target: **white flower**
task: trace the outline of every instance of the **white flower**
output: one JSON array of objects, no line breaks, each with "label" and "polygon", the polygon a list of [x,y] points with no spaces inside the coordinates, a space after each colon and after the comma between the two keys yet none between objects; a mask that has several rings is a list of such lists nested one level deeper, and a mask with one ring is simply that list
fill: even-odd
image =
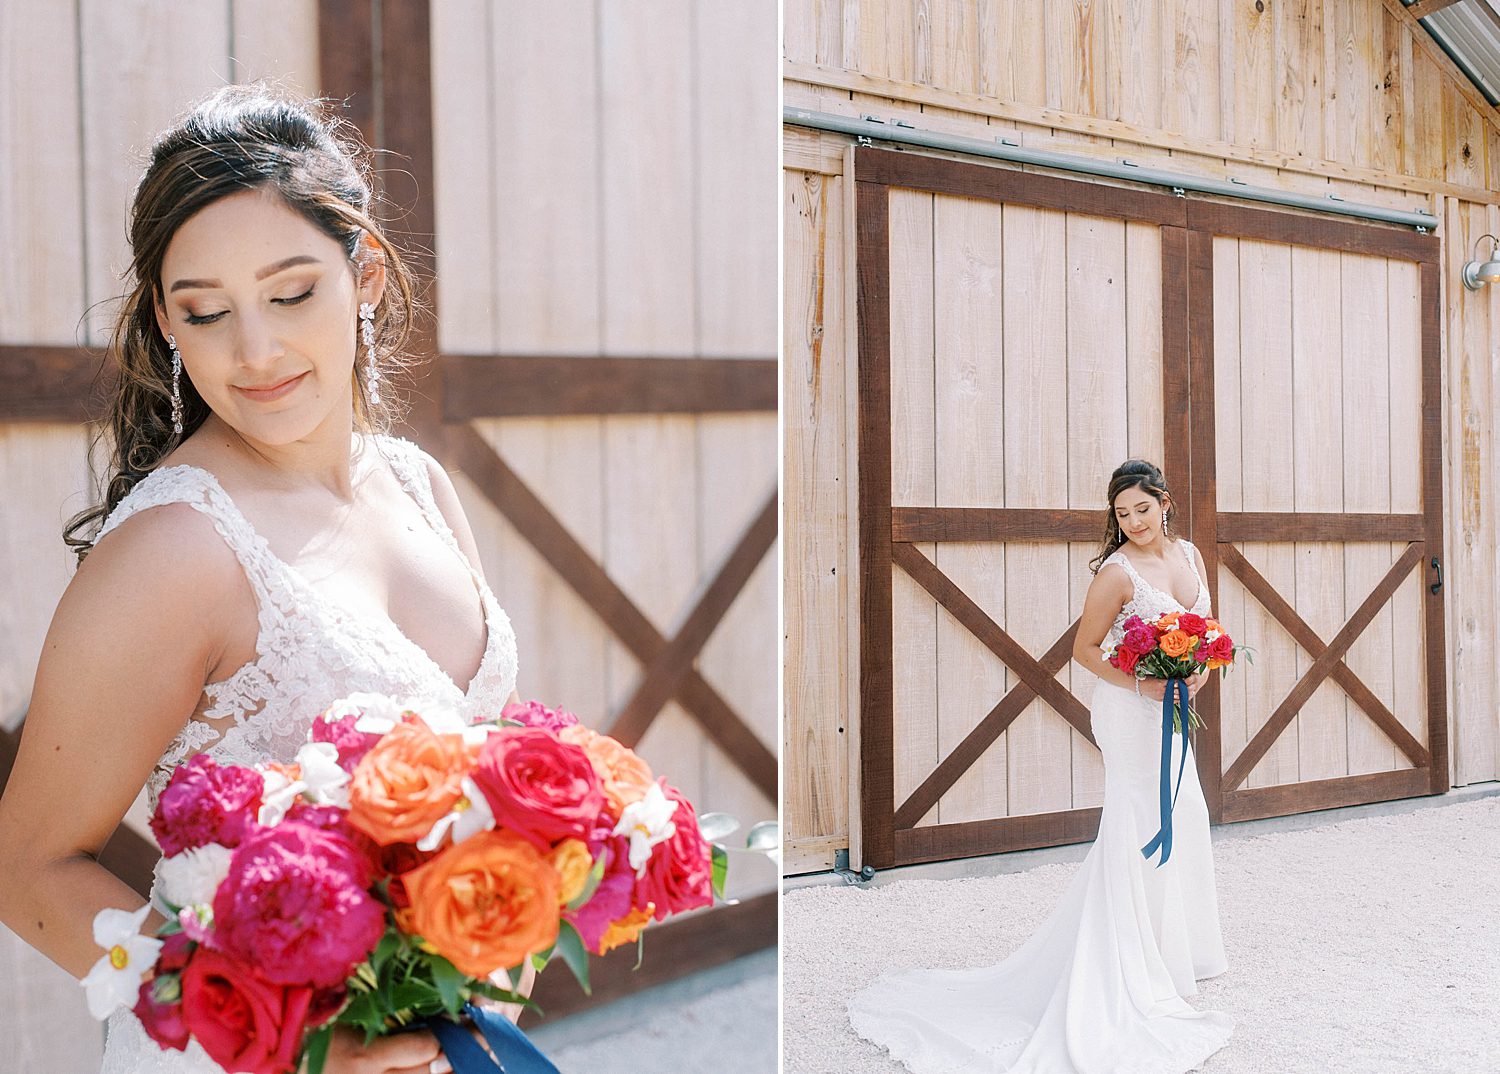
[{"label": "white flower", "polygon": [[300,748],[295,761],[300,767],[304,793],[308,794],[316,804],[347,807],[349,803],[348,785],[351,777],[338,763],[338,749],[332,743],[309,743]]},{"label": "white flower", "polygon": [[462,779],[462,794],[451,811],[439,820],[428,833],[416,845],[419,850],[432,851],[440,845],[446,832],[451,828],[453,833],[453,843],[458,844],[478,833],[495,828],[495,819],[488,802],[479,787],[468,777]]},{"label": "white flower", "polygon": [[139,930],[150,909],[149,904],[132,913],[110,907],[100,911],[93,920],[94,941],[107,952],[82,980],[90,1012],[96,1019],[105,1020],[119,1007],[133,1007],[137,1000],[141,981],[154,964],[162,944],[160,940],[140,935]]},{"label": "white flower", "polygon": [[277,769],[266,769],[262,771],[264,783],[262,794],[262,803],[257,818],[260,824],[268,827],[278,825],[291,806],[307,787],[306,783],[300,779],[293,781]]},{"label": "white flower", "polygon": [[212,903],[218,887],[227,875],[232,854],[230,849],[214,842],[159,860],[154,871],[153,895],[177,908],[191,907]]},{"label": "white flower", "polygon": [[659,783],[653,783],[643,798],[626,806],[613,832],[614,835],[628,835],[630,840],[629,861],[637,876],[643,875],[652,847],[671,838],[675,831],[675,824],[671,818],[679,803],[666,798]]},{"label": "white flower", "polygon": [[392,729],[400,720],[402,712],[411,706],[406,703],[382,694],[372,693],[354,693],[332,703],[322,716],[326,722],[334,723],[350,715],[356,716],[355,730],[380,735]]},{"label": "white flower", "polygon": [[1221,635],[1221,631],[1210,629],[1204,634],[1204,641],[1210,643]]}]

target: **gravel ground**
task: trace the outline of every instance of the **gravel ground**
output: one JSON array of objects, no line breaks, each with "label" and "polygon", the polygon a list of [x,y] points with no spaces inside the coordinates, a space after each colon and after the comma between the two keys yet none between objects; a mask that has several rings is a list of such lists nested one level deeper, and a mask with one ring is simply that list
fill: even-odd
[{"label": "gravel ground", "polygon": [[777,1070],[777,952],[770,949],[679,979],[529,1031],[531,1038],[564,1074],[774,1074]]},{"label": "gravel ground", "polygon": [[[1194,1006],[1228,1012],[1238,1022],[1233,1040],[1200,1068],[1205,1074],[1455,1074],[1500,1071],[1500,797],[1488,797],[1392,815],[1362,817],[1305,829],[1243,836],[1217,828],[1214,851],[1218,894],[1229,972],[1202,984]],[[895,1074],[903,1069],[851,1031],[843,1003],[865,980],[889,968],[913,965],[988,965],[1003,959],[1041,923],[1078,865],[1067,861],[999,875],[945,879],[899,879],[867,888],[819,885],[786,892],[783,905],[785,1074]]]}]

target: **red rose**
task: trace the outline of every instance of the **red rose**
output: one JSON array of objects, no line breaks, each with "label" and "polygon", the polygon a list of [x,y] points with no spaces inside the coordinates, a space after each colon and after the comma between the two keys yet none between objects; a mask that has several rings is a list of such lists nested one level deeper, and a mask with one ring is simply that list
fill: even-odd
[{"label": "red rose", "polygon": [[636,879],[635,906],[644,907],[648,901],[655,904],[654,916],[658,921],[670,914],[701,906],[711,906],[713,901],[710,847],[701,834],[693,805],[679,791],[659,779],[665,796],[679,804],[672,816],[675,832],[669,839],[653,848],[643,875]]},{"label": "red rose", "polygon": [[220,952],[201,947],[189,963],[182,976],[182,1016],[191,1034],[222,1069],[250,1074],[289,1074],[295,1070],[304,1027],[315,990],[301,986],[287,987],[270,984],[259,977],[253,969]]},{"label": "red rose", "polygon": [[1138,653],[1122,645],[1117,651],[1112,661],[1117,668],[1127,674],[1133,675],[1140,657]]},{"label": "red rose", "polygon": [[471,777],[486,797],[498,826],[514,831],[544,851],[565,837],[586,840],[605,808],[605,796],[597,774],[587,753],[579,746],[559,740],[546,730],[530,728],[507,728],[488,736]]},{"label": "red rose", "polygon": [[1178,619],[1178,627],[1187,633],[1201,638],[1207,632],[1207,625],[1203,617],[1192,613],[1184,613]]},{"label": "red rose", "polygon": [[1208,657],[1217,660],[1228,661],[1232,660],[1234,646],[1231,638],[1227,634],[1222,634],[1212,642],[1207,644]]}]

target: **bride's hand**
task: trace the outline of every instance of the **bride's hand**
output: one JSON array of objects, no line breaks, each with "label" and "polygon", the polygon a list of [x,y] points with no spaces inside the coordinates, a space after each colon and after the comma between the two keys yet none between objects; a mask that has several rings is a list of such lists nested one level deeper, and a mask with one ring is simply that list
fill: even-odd
[{"label": "bride's hand", "polygon": [[1210,673],[1204,668],[1187,679],[1188,690],[1190,699],[1194,698],[1199,689],[1207,682]]},{"label": "bride's hand", "polygon": [[334,1031],[324,1069],[325,1074],[435,1074],[453,1069],[443,1057],[436,1038],[426,1030],[406,1032],[376,1039],[366,1047],[363,1042],[363,1033],[346,1026],[337,1026]]},{"label": "bride's hand", "polygon": [[1139,693],[1144,697],[1149,698],[1157,702],[1161,702],[1165,696],[1166,684],[1167,680],[1152,676],[1145,676],[1140,679]]}]

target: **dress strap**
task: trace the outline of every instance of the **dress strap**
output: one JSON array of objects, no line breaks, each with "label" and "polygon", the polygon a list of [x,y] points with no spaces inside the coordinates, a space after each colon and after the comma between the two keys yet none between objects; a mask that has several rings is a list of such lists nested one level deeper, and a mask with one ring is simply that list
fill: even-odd
[{"label": "dress strap", "polygon": [[172,503],[185,503],[209,517],[215,529],[234,552],[256,596],[262,627],[287,615],[291,611],[276,599],[276,594],[287,592],[278,570],[278,561],[212,474],[196,466],[181,464],[152,471],[132,488],[108,516],[94,539],[95,543],[131,516],[147,509]]}]

